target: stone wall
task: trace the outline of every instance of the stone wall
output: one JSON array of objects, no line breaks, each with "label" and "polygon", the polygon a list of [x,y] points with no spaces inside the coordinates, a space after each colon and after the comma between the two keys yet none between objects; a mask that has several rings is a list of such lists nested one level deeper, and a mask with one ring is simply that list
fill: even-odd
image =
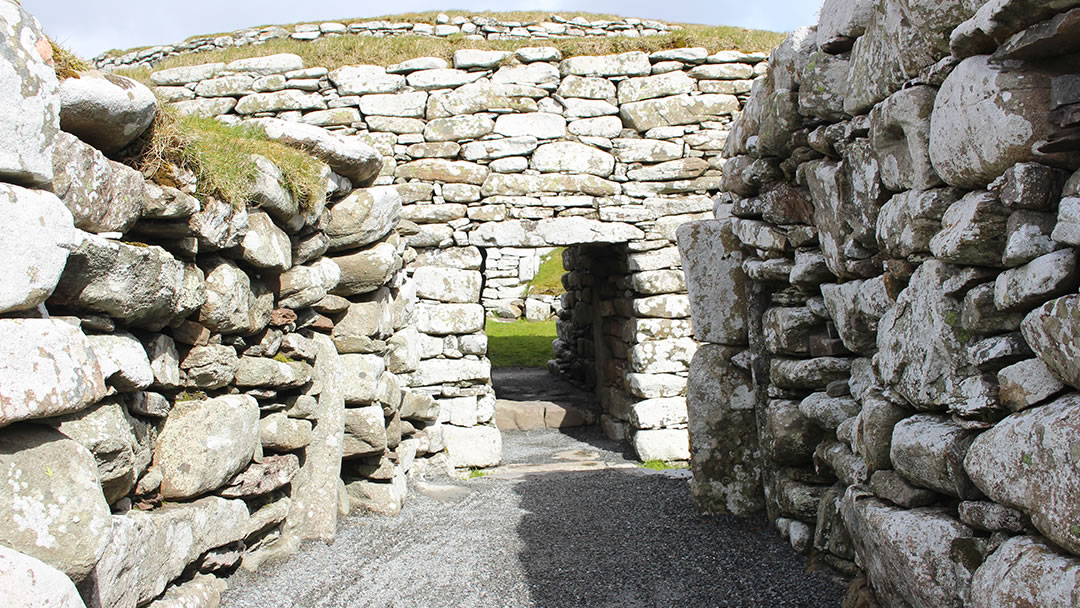
[{"label": "stone wall", "polygon": [[528,47],[515,52],[462,50],[455,53],[452,67],[439,58],[417,58],[395,66],[305,67],[295,54],[153,72],[158,94],[182,111],[212,115],[226,122],[254,121],[272,134],[286,127],[321,126],[348,139],[368,142],[385,156],[373,193],[395,191],[402,198],[407,267],[420,299],[416,339],[420,361],[408,382],[414,391],[438,399],[449,433],[451,459],[457,466],[486,466],[499,461],[499,437],[492,419],[494,402],[483,327],[485,311],[518,305],[504,290],[520,285],[523,263],[544,248],[590,246],[568,252],[567,294],[559,306],[558,369],[570,374],[600,394],[604,426],[613,437],[632,439],[643,459],[685,460],[688,455],[685,404],[686,375],[696,344],[688,334],[686,288],[674,236],[677,225],[710,216],[713,193],[721,186],[721,154],[732,115],[740,109],[755,75],[764,72],[764,56],[700,48],[563,59],[555,47]]},{"label": "stone wall", "polygon": [[254,45],[280,39],[311,41],[332,37],[349,36],[378,37],[402,36],[437,37],[461,36],[470,40],[518,40],[531,39],[539,41],[562,38],[607,37],[617,36],[628,37],[654,36],[681,29],[680,25],[670,25],[659,21],[630,18],[615,20],[589,20],[583,17],[568,19],[556,14],[551,15],[549,20],[532,22],[506,21],[481,15],[451,17],[440,13],[434,23],[421,23],[381,21],[304,23],[289,27],[274,26],[246,29],[222,35],[194,37],[179,43],[138,49],[117,55],[99,55],[92,60],[98,69],[112,70],[129,67],[153,67],[165,59],[179,55]]},{"label": "stone wall", "polygon": [[402,268],[408,247],[400,226],[401,200],[396,189],[366,188],[382,168],[382,158],[373,148],[314,127],[289,123],[270,133],[275,140],[309,151],[321,160],[323,190],[304,200],[291,193],[277,165],[259,156],[249,200],[225,201],[199,194],[199,178],[186,169],[165,165],[150,179],[113,159],[152,124],[159,107],[151,90],[130,79],[90,72],[58,82],[42,28],[16,2],[0,1],[2,99],[0,118],[0,200],[5,210],[0,246],[4,280],[0,285],[0,466],[5,478],[0,491],[0,604],[128,607],[214,600],[223,584],[215,575],[289,554],[305,539],[333,540],[338,518],[354,510],[396,513],[405,498],[407,476],[447,463],[438,405],[430,395],[408,389],[406,380],[418,365],[416,290]]},{"label": "stone wall", "polygon": [[1077,365],[1077,198],[1080,193],[1080,147],[1076,139],[1078,2],[993,1],[826,0],[818,27],[796,30],[773,54],[727,144],[723,186],[713,218],[679,228],[696,338],[704,342],[691,364],[688,394],[696,502],[708,511],[746,514],[762,508],[798,551],[816,555],[845,574],[865,574],[880,606],[1066,606],[1078,601],[1080,479],[1075,464],[1080,401]]}]

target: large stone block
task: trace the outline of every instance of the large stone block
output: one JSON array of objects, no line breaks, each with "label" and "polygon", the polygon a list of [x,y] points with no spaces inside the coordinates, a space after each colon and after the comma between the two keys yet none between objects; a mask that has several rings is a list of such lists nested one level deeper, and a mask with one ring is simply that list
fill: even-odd
[{"label": "large stone block", "polygon": [[0,90],[4,91],[0,105],[0,165],[0,179],[31,187],[48,187],[53,177],[53,153],[60,127],[60,105],[59,88],[55,70],[51,63],[52,53],[49,42],[37,20],[17,3],[12,3],[0,17],[0,28],[8,42],[0,51]]},{"label": "large stone block", "polygon": [[1038,537],[1030,536],[1017,536],[1007,540],[978,568],[972,580],[969,607],[974,608],[993,608],[1001,606],[1070,606],[1080,604],[1080,586],[1077,582],[1080,575],[1080,561],[1075,556],[1067,555]]},{"label": "large stone block", "polygon": [[963,556],[971,552],[963,550],[976,541],[974,531],[953,518],[946,509],[922,508],[908,510],[890,506],[857,485],[848,488],[840,504],[841,515],[851,536],[857,558],[867,572],[878,598],[887,605],[908,606],[915,608],[964,608],[964,601],[977,560],[966,560]]},{"label": "large stone block", "polygon": [[691,497],[696,507],[707,512],[745,516],[763,509],[763,496],[761,461],[754,409],[755,395],[754,386],[748,373],[730,363],[737,350],[715,345],[703,345],[697,352],[691,362],[686,401],[687,406],[692,470]]},{"label": "large stone block", "polygon": [[53,192],[62,199],[72,214],[76,228],[90,232],[127,232],[141,216],[148,197],[147,189],[142,174],[127,166],[110,160],[98,150],[66,132],[60,132],[54,154],[54,177]]},{"label": "large stone block", "polygon": [[481,272],[473,270],[463,270],[430,266],[416,268],[412,278],[416,283],[417,293],[420,297],[447,303],[474,303],[479,301],[482,281]]},{"label": "large stone block", "polygon": [[413,372],[411,386],[429,386],[452,383],[473,381],[484,382],[489,380],[491,376],[491,365],[489,360],[485,359],[475,360],[461,359],[457,360],[443,359],[429,359],[421,361],[415,372]]},{"label": "large stone block", "polygon": [[126,77],[94,71],[80,72],[77,78],[68,78],[60,81],[60,125],[63,130],[73,134],[106,153],[116,153],[142,135],[152,123],[157,112],[157,100],[155,95],[148,87],[137,81]]},{"label": "large stone block", "polygon": [[963,469],[964,458],[977,433],[964,429],[945,417],[920,414],[901,421],[893,429],[890,456],[894,469],[915,484],[949,495],[965,499],[977,499],[981,496]]},{"label": "large stone block", "polygon": [[34,308],[51,295],[63,272],[68,256],[68,249],[75,238],[71,214],[60,199],[49,193],[4,184],[0,186],[0,207],[5,219],[0,230],[0,269],[5,278],[0,287],[0,312],[18,311]]},{"label": "large stone block", "polygon": [[469,334],[484,330],[484,309],[482,305],[473,303],[462,303],[436,304],[422,303],[417,306],[418,318],[418,328],[421,332],[433,335]]},{"label": "large stone block", "polygon": [[87,577],[110,541],[111,527],[108,507],[98,482],[97,468],[94,458],[85,447],[55,430],[34,424],[20,424],[0,431],[0,469],[5,470],[6,482],[0,486],[0,510],[9,515],[0,522],[0,544],[40,560],[61,571],[77,583]]},{"label": "large stone block", "polygon": [[338,93],[343,96],[396,93],[406,86],[406,77],[395,74],[388,74],[386,69],[379,66],[369,65],[355,65],[353,66],[345,66],[332,71],[328,75],[331,82],[337,89]]},{"label": "large stone block", "polygon": [[871,139],[881,170],[882,183],[892,191],[925,190],[941,184],[941,179],[934,171],[929,154],[930,132],[930,122],[937,90],[929,86],[919,86],[906,89],[894,94],[875,107],[871,114]]},{"label": "large stone block", "polygon": [[264,118],[251,121],[262,128],[270,139],[311,153],[325,162],[337,173],[346,177],[355,185],[365,185],[378,174],[383,164],[383,157],[371,146],[366,143],[359,137],[343,137],[319,127],[273,118]]},{"label": "large stone block", "polygon": [[584,173],[592,174],[601,177],[607,177],[613,172],[615,160],[612,155],[590,146],[576,142],[556,142],[539,146],[533,153],[530,162],[530,167],[542,172],[557,173],[561,172]]},{"label": "large stone block", "polygon": [[700,341],[730,345],[746,344],[745,315],[746,311],[745,274],[742,269],[743,256],[740,245],[728,222],[712,220],[685,223],[677,229],[679,249],[684,261],[683,267],[690,299],[692,323],[695,337]]},{"label": "large stone block", "polygon": [[638,458],[643,461],[659,460],[666,461],[684,461],[690,459],[688,431],[684,429],[657,429],[653,430],[639,430],[634,432],[632,442]]},{"label": "large stone block", "polygon": [[0,425],[6,425],[16,421],[53,416],[81,410],[101,399],[106,393],[104,377],[98,360],[85,335],[76,327],[62,321],[41,319],[0,319],[0,334],[5,338],[0,344]]},{"label": "large stone block", "polygon": [[572,75],[590,77],[645,76],[649,75],[651,71],[651,64],[647,54],[639,51],[634,51],[617,55],[572,57],[561,62],[559,68],[562,76]]},{"label": "large stone block", "polygon": [[995,179],[1016,163],[1031,161],[1076,166],[1077,155],[1038,153],[1038,145],[1050,137],[1051,124],[1047,117],[1053,73],[1033,65],[1017,66],[993,63],[985,55],[965,59],[945,80],[935,101],[931,124],[930,155],[934,168],[947,184],[967,188],[980,188]]},{"label": "large stone block", "polygon": [[333,294],[348,297],[368,293],[374,291],[386,283],[402,266],[402,259],[397,253],[397,247],[389,240],[385,240],[369,248],[353,253],[329,258],[340,268],[340,278],[336,287],[331,290]]},{"label": "large stone block", "polygon": [[330,240],[330,249],[336,251],[363,247],[382,239],[396,227],[402,212],[402,198],[395,187],[374,187],[354,191],[349,196],[333,205],[330,210],[330,221],[326,228],[326,233]]},{"label": "large stone block", "polygon": [[1006,243],[1006,229],[1009,213],[993,192],[976,191],[970,193],[951,205],[942,216],[942,229],[930,240],[930,250],[938,258],[948,263],[979,266],[1000,266]]},{"label": "large stone block", "polygon": [[822,430],[800,411],[798,401],[772,400],[768,405],[765,415],[764,427],[761,434],[762,450],[770,459],[779,464],[796,466],[809,464],[815,449],[823,436]]},{"label": "large stone block", "polygon": [[177,317],[188,313],[184,296],[185,272],[184,266],[163,249],[157,246],[141,247],[108,240],[94,235],[81,234],[82,239],[71,251],[67,264],[50,301],[79,307],[108,315],[135,327],[157,331]]},{"label": "large stone block", "polygon": [[273,304],[273,294],[260,282],[252,279],[238,266],[222,258],[216,258],[210,262],[206,279],[206,301],[199,310],[199,322],[213,331],[225,334],[236,333],[244,335],[251,335],[261,330],[269,323]]},{"label": "large stone block", "polygon": [[960,324],[961,294],[980,278],[977,271],[930,260],[922,264],[912,276],[907,288],[901,292],[896,305],[880,319],[878,330],[878,367],[883,381],[918,409],[944,408],[957,399],[962,380],[978,374],[969,357],[966,342],[971,338]]},{"label": "large stone block", "polygon": [[86,608],[70,578],[57,569],[37,559],[0,545],[0,602],[7,606],[43,607],[56,608]]},{"label": "large stone block", "polygon": [[501,434],[497,428],[486,426],[462,427],[446,425],[443,430],[450,465],[456,468],[477,467],[490,467],[500,465],[502,454],[502,441]]},{"label": "large stone block", "polygon": [[160,491],[165,498],[192,498],[220,487],[249,464],[259,445],[259,408],[254,398],[244,395],[233,395],[213,399],[177,402],[169,413],[154,450],[153,463],[163,474]]},{"label": "large stone block", "polygon": [[1046,405],[1033,408],[1010,416],[976,438],[969,449],[964,465],[975,485],[994,501],[1022,510],[1031,517],[1032,524],[1050,540],[1074,554],[1080,553],[1080,527],[1076,523],[1080,514],[1080,475],[1073,464],[1077,433],[1080,429],[1080,396],[1071,393]]},{"label": "large stone block", "polygon": [[643,238],[644,232],[630,224],[615,222],[603,222],[582,217],[560,217],[536,221],[524,220],[512,220],[505,222],[487,222],[480,225],[470,233],[470,244],[477,246],[518,247],[534,247],[563,246],[596,243],[619,243]]},{"label": "large stone block", "polygon": [[1073,295],[1055,299],[1032,311],[1023,321],[1021,327],[1025,339],[1030,347],[1055,375],[1074,388],[1080,388],[1080,296]]},{"label": "large stone block", "polygon": [[621,106],[620,114],[626,125],[640,132],[644,132],[657,127],[696,124],[721,116],[728,116],[739,110],[739,102],[735,96],[722,94],[708,94],[696,96],[684,95],[626,103]]},{"label": "large stone block", "polygon": [[942,228],[941,219],[952,204],[958,200],[962,191],[951,188],[939,188],[922,191],[909,191],[895,195],[882,207],[878,216],[876,233],[879,245],[883,252],[892,256],[906,258],[919,253],[930,253],[930,241]]}]

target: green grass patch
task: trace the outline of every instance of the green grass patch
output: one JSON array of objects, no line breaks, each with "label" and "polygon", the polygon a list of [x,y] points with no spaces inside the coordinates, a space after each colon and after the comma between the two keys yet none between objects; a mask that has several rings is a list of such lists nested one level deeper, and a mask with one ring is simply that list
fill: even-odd
[{"label": "green grass patch", "polygon": [[557,337],[555,320],[535,322],[521,320],[506,322],[489,318],[486,323],[486,332],[488,336],[488,356],[494,367],[546,367],[547,361],[554,358],[552,343]]},{"label": "green grass patch", "polygon": [[[337,37],[323,37],[314,41],[301,41],[288,38],[271,40],[261,44],[184,54],[166,59],[156,66],[155,70],[283,53],[292,53],[300,56],[307,67],[325,67],[332,70],[345,65],[370,64],[386,66],[421,56],[441,57],[450,61],[455,50],[475,49],[512,51],[522,47],[553,46],[560,49],[564,57],[612,54],[633,51],[652,52],[683,47],[705,47],[711,51],[736,50],[747,52],[769,51],[783,41],[784,34],[729,26],[682,24],[683,29],[656,36],[633,38],[619,36],[605,37],[565,38],[545,40],[528,39],[508,40],[471,40],[460,34],[446,37],[413,36],[367,37],[348,35]],[[529,24],[550,19],[550,12],[520,11],[505,13],[479,13],[503,21],[517,21]],[[434,22],[436,12],[426,12],[375,18],[336,20],[345,23],[375,20],[421,22]],[[591,19],[618,19],[618,16],[583,13],[562,13],[566,17],[584,16]],[[463,11],[446,11],[449,16],[477,14]],[[113,56],[130,52],[115,50],[106,53]]]},{"label": "green grass patch", "polygon": [[184,116],[162,103],[154,123],[143,139],[139,153],[127,161],[161,184],[174,185],[171,177],[176,167],[184,167],[194,172],[198,178],[198,195],[217,197],[236,206],[246,205],[251,197],[253,185],[258,169],[251,155],[257,154],[273,162],[282,172],[284,185],[304,209],[310,207],[326,190],[321,178],[323,167],[320,161],[306,153],[270,140],[261,129],[251,126],[230,126],[208,117]]},{"label": "green grass patch", "polygon": [[566,292],[562,284],[562,277],[566,272],[563,265],[563,253],[566,248],[562,247],[555,250],[542,258],[538,272],[529,284],[528,293],[535,295],[550,295],[557,296]]},{"label": "green grass patch", "polygon": [[671,462],[660,460],[650,460],[642,463],[639,467],[657,471],[670,470],[685,469],[689,468],[689,463],[678,461]]},{"label": "green grass patch", "polygon": [[476,468],[470,468],[467,475],[467,479],[471,479],[480,478],[488,475],[490,473],[482,469]]}]

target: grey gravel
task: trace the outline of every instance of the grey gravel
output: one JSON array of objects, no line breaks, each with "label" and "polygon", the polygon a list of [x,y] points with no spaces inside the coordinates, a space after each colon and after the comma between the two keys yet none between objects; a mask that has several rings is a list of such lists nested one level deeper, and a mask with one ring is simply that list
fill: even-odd
[{"label": "grey gravel", "polygon": [[[467,481],[441,480],[463,487],[465,491],[435,499],[412,487],[405,508],[399,516],[354,516],[343,521],[334,544],[311,543],[286,562],[267,566],[255,574],[234,574],[221,604],[222,608],[321,607],[467,608],[512,607],[574,608],[579,607],[828,607],[841,605],[842,587],[825,572],[807,572],[807,560],[793,551],[764,520],[698,516],[690,506],[687,481],[676,475],[658,474],[638,468],[608,468],[599,471],[531,474],[509,479],[483,477]],[[621,447],[588,429],[569,434],[551,430],[503,434],[507,463],[554,463],[564,459],[586,459],[623,467],[629,462]]]}]

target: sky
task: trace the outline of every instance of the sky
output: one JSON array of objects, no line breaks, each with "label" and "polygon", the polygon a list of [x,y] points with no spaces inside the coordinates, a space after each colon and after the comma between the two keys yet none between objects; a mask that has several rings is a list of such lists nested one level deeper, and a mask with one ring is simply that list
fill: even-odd
[{"label": "sky", "polygon": [[254,26],[326,20],[355,20],[390,14],[435,10],[505,11],[512,10],[577,11],[604,13],[663,21],[735,26],[784,32],[815,23],[819,2],[815,0],[708,0],[701,2],[650,0],[425,0],[398,0],[392,3],[333,0],[264,0],[260,1],[202,0],[22,0],[22,5],[37,17],[49,36],[82,57],[90,58],[106,50],[170,44],[194,35],[231,31]]}]

